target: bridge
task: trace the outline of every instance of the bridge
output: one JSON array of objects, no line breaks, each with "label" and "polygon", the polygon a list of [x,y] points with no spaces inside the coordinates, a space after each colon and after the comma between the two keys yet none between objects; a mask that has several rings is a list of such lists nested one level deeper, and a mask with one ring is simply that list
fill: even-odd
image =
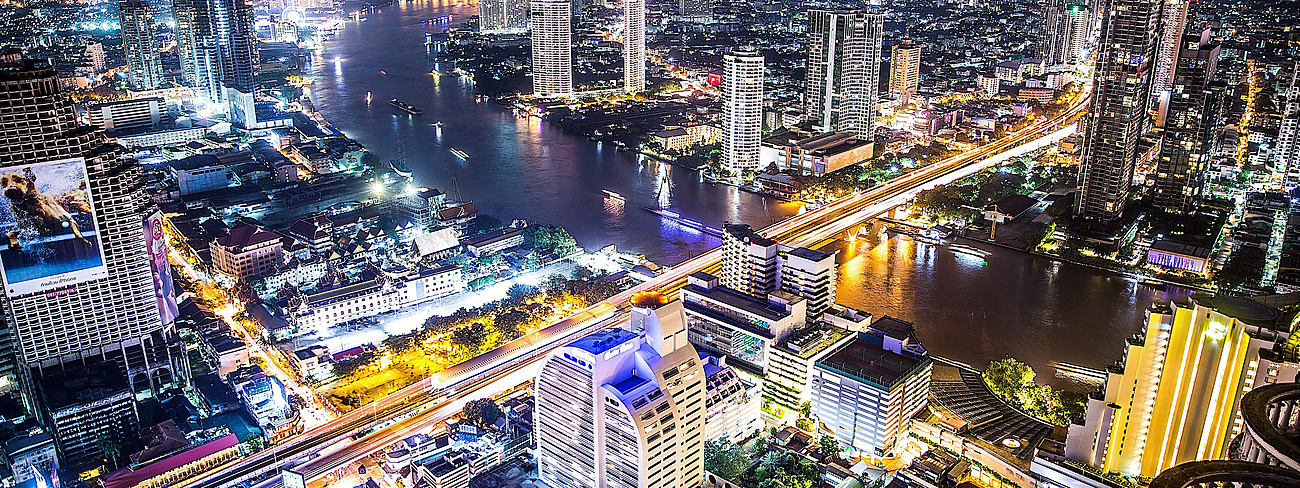
[{"label": "bridge", "polygon": [[[181,483],[177,487],[226,488],[260,480],[256,488],[283,487],[282,470],[290,468],[309,483],[415,431],[456,414],[464,401],[490,396],[496,387],[511,388],[504,379],[529,377],[551,351],[589,333],[618,324],[633,294],[653,290],[671,292],[683,287],[689,274],[716,269],[721,259],[721,249],[714,249],[667,270],[654,278],[562,320],[411,385],[323,425],[318,426],[253,455],[215,468],[206,475]],[[995,141],[910,172],[862,193],[855,193],[761,229],[760,234],[792,247],[814,247],[837,238],[849,229],[905,203],[924,190],[949,183],[1055,143],[1076,131],[1076,120],[1086,112],[1089,98],[1086,89],[1059,115],[1034,122]],[[341,444],[341,449],[325,452]]]}]

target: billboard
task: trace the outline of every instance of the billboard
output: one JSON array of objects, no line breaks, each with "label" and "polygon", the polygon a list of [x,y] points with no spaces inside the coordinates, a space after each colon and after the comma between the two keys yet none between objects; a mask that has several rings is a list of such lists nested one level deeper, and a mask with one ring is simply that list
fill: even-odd
[{"label": "billboard", "polygon": [[991,131],[995,130],[996,125],[996,121],[991,118],[974,117],[970,119],[972,128],[979,130]]},{"label": "billboard", "polygon": [[723,79],[721,74],[709,73],[707,77],[707,83],[712,86],[717,86],[722,84]]},{"label": "billboard", "polygon": [[0,276],[9,295],[20,295],[67,287],[81,282],[107,277],[107,272],[90,193],[85,161],[82,157],[62,160],[0,168]]},{"label": "billboard", "polygon": [[168,242],[164,233],[162,216],[161,212],[154,212],[144,221],[145,242],[151,268],[156,301],[163,324],[171,324],[178,315],[178,309],[168,257]]}]

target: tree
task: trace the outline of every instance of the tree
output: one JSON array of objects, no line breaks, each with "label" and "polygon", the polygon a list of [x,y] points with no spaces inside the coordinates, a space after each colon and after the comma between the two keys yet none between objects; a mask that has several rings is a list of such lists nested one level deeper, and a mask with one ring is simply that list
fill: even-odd
[{"label": "tree", "polygon": [[333,365],[333,371],[336,376],[343,378],[350,376],[370,365],[376,358],[375,354],[370,351],[366,351],[354,356],[339,361]]},{"label": "tree", "polygon": [[452,342],[457,345],[462,347],[469,351],[478,351],[483,345],[487,338],[487,328],[480,321],[475,323],[455,329],[452,333]]},{"label": "tree", "polygon": [[829,435],[822,435],[818,443],[817,451],[824,457],[837,456],[842,450],[842,449],[837,439]]},{"label": "tree", "polygon": [[100,437],[97,441],[98,446],[101,450],[106,461],[111,462],[113,466],[114,470],[116,470],[118,466],[118,459],[121,453],[121,449],[118,443],[109,437],[105,436],[106,437]]},{"label": "tree", "polygon": [[804,401],[799,407],[798,414],[803,418],[811,418],[811,401]]},{"label": "tree", "polygon": [[991,392],[1011,404],[1018,407],[1025,405],[1029,394],[1027,390],[1033,389],[1035,373],[1031,367],[1013,358],[1008,357],[991,363],[983,374],[984,381]]},{"label": "tree", "polygon": [[490,399],[485,398],[470,401],[466,403],[462,410],[462,415],[467,422],[480,427],[486,427],[493,424],[501,417],[502,413],[500,409],[496,403]]},{"label": "tree", "polygon": [[465,236],[470,236],[494,230],[502,229],[503,225],[501,220],[493,216],[486,214],[479,214],[472,219],[465,225],[464,232]]},{"label": "tree", "polygon": [[813,428],[812,422],[808,418],[801,417],[796,420],[795,424],[796,428],[806,432],[811,432]]},{"label": "tree", "polygon": [[534,295],[538,290],[534,287],[518,283],[516,283],[509,288],[506,293],[508,301],[521,301]]},{"label": "tree", "polygon": [[704,466],[705,470],[732,482],[737,482],[750,465],[749,458],[742,446],[730,444],[724,441],[707,441],[704,447]]}]

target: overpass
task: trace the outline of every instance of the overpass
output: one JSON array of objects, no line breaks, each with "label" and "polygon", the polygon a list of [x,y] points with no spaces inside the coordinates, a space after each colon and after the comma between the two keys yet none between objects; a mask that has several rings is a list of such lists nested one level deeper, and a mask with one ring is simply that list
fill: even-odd
[{"label": "overpass", "polygon": [[[562,320],[411,385],[331,421],[246,458],[214,468],[208,475],[181,483],[177,487],[226,488],[270,477],[256,486],[265,488],[283,485],[278,471],[292,466],[310,482],[412,432],[457,413],[454,406],[490,384],[508,376],[534,371],[550,351],[596,330],[615,325],[634,293],[655,290],[671,292],[685,285],[687,276],[698,271],[716,269],[721,259],[721,249],[714,249],[680,264],[654,278]],[[1088,95],[1080,95],[1060,115],[1039,120],[999,140],[915,170],[869,190],[843,197],[818,208],[789,218],[760,230],[760,234],[792,247],[814,247],[838,237],[847,230],[904,203],[922,191],[957,180],[1054,143],[1076,131],[1075,121],[1087,110]],[[324,449],[342,442],[346,444],[342,449],[321,455]]]}]

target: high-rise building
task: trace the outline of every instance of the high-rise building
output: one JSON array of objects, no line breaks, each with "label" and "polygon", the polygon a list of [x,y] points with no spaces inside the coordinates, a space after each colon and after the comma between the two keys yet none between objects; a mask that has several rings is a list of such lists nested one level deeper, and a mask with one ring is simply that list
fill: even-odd
[{"label": "high-rise building", "polygon": [[622,487],[698,488],[703,480],[703,445],[705,433],[705,375],[700,358],[686,338],[684,309],[680,301],[667,302],[660,294],[642,294],[633,298],[630,329],[645,331],[640,334],[621,329],[597,332],[554,351],[543,363],[535,384],[538,477],[550,486],[579,488]]},{"label": "high-rise building", "polygon": [[480,3],[480,31],[488,33],[507,32],[522,32],[527,29],[528,0],[487,0]]},{"label": "high-rise building", "polygon": [[755,296],[720,285],[716,277],[703,272],[698,272],[691,275],[681,293],[681,300],[685,307],[690,341],[698,350],[707,354],[726,357],[728,364],[759,378],[766,375],[772,347],[806,323],[806,301],[800,297],[781,292],[775,292],[762,296]]},{"label": "high-rise building", "polygon": [[1187,21],[1194,7],[1193,0],[1163,0],[1163,9],[1161,18],[1162,32],[1155,67],[1155,72],[1151,95],[1156,96],[1161,95],[1170,90],[1174,83],[1174,72],[1178,62],[1182,37],[1187,27]]},{"label": "high-rise building", "polygon": [[645,90],[646,74],[645,66],[646,62],[646,23],[645,0],[624,0],[624,91],[628,93],[635,93]]},{"label": "high-rise building", "polygon": [[817,130],[851,132],[861,137],[873,138],[879,97],[880,71],[884,15],[860,10],[831,10],[813,9],[808,11],[808,33],[807,74],[804,100],[805,112]]},{"label": "high-rise building", "polygon": [[1043,59],[1048,66],[1063,65],[1076,65],[1084,62],[1084,51],[1093,28],[1093,15],[1086,2],[1075,0],[1052,0],[1044,8],[1038,34],[1037,56]]},{"label": "high-rise building", "polygon": [[196,18],[199,12],[199,6],[204,4],[204,0],[173,0],[171,11],[174,23],[173,32],[177,47],[177,55],[179,60],[183,82],[186,86],[199,87],[199,66],[196,56],[197,48],[198,22]]},{"label": "high-rise building", "polygon": [[1270,167],[1276,172],[1284,175],[1285,186],[1288,191],[1300,185],[1300,85],[1298,75],[1300,75],[1300,63],[1292,63],[1289,87],[1284,97],[1284,105],[1278,131],[1277,143],[1270,156]]},{"label": "high-rise building", "polygon": [[532,75],[534,95],[542,97],[567,96],[573,94],[572,75],[572,27],[573,5],[569,0],[530,0],[532,39]]},{"label": "high-rise building", "polygon": [[[114,369],[98,371],[120,377],[133,392],[150,393],[182,383],[188,374],[183,346],[177,341],[171,325],[160,318],[158,292],[145,244],[146,209],[151,205],[142,188],[140,164],[121,158],[121,147],[107,143],[101,129],[78,126],[73,105],[61,92],[58,74],[48,63],[25,59],[17,49],[0,54],[0,115],[11,122],[0,130],[0,194],[12,203],[41,194],[60,196],[64,212],[57,227],[38,226],[30,216],[16,215],[18,205],[0,205],[12,218],[0,219],[0,256],[4,286],[0,317],[14,335],[22,386],[33,404],[40,379],[98,362]],[[56,432],[61,446],[83,441],[80,427],[74,432]],[[106,409],[95,415],[116,415]]]},{"label": "high-rise building", "polygon": [[818,318],[834,304],[836,295],[837,273],[837,266],[834,252],[826,252],[803,248],[795,248],[784,253],[780,274],[780,288],[785,292],[803,297],[808,302],[807,313],[810,319]]},{"label": "high-rise building", "polygon": [[1106,0],[1094,80],[1094,91],[1089,111],[1083,122],[1085,129],[1075,209],[1076,216],[1103,221],[1114,220],[1122,214],[1128,199],[1138,156],[1137,148],[1148,118],[1147,110],[1157,45],[1160,37],[1161,0]]},{"label": "high-rise building", "polygon": [[757,50],[752,48],[738,48],[724,56],[724,74],[722,82],[724,105],[723,149],[722,163],[735,174],[759,169],[762,128],[762,114],[765,59]]},{"label": "high-rise building", "polygon": [[723,250],[720,283],[726,287],[753,295],[761,296],[779,289],[781,285],[781,264],[778,244],[774,240],[763,237],[746,224],[725,224],[722,232]]},{"label": "high-rise building", "polygon": [[706,394],[705,441],[742,442],[764,427],[761,419],[761,395],[759,389],[743,380],[735,369],[726,364],[725,359],[708,355],[701,355],[706,385]]},{"label": "high-rise building", "polygon": [[911,97],[917,90],[919,83],[919,72],[921,57],[921,46],[908,39],[892,47],[890,60],[891,66],[891,73],[889,83],[889,93],[899,96],[905,104],[909,102]]},{"label": "high-rise building", "polygon": [[123,47],[129,66],[128,78],[133,90],[151,90],[157,88],[162,82],[162,71],[157,38],[155,34],[155,19],[149,3],[144,0],[121,0],[118,5],[121,30],[123,38]]},{"label": "high-rise building", "polygon": [[178,51],[182,56],[192,49],[192,60],[181,58],[183,77],[194,84],[206,101],[220,107],[227,103],[227,87],[246,93],[253,93],[257,85],[259,58],[252,6],[245,0],[174,0],[173,8],[176,24]]},{"label": "high-rise building", "polygon": [[1210,42],[1208,29],[1201,35],[1187,35],[1182,37],[1174,73],[1174,81],[1167,104],[1161,148],[1157,163],[1154,193],[1154,205],[1175,212],[1192,212],[1199,202],[1204,184],[1204,179],[1218,134],[1219,122],[1227,89],[1226,84],[1214,82],[1220,45]]},{"label": "high-rise building", "polygon": [[1085,428],[1071,427],[1066,447],[1066,456],[1126,476],[1152,477],[1169,468],[1185,462],[1223,458],[1243,430],[1240,399],[1249,391],[1296,376],[1297,363],[1284,361],[1277,348],[1288,341],[1290,325],[1277,310],[1246,298],[1197,296],[1188,301],[1152,305],[1144,332],[1129,341],[1122,365],[1110,370],[1102,396],[1089,399]]},{"label": "high-rise building", "polygon": [[931,360],[915,336],[912,324],[886,316],[875,321],[869,330],[857,334],[857,338],[818,360],[812,374],[812,411],[815,418],[830,429],[842,448],[866,455],[882,455],[893,450],[908,429],[911,417],[925,407],[930,392]]},{"label": "high-rise building", "polygon": [[679,0],[679,16],[700,17],[712,15],[712,4],[711,0]]}]

